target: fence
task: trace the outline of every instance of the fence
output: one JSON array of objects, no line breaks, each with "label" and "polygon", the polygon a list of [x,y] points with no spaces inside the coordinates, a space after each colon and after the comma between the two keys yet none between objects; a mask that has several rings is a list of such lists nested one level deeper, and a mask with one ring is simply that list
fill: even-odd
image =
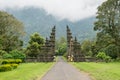
[{"label": "fence", "polygon": [[25,62],[53,62],[54,60],[54,56],[52,55],[40,55],[37,57],[27,57],[25,60]]},{"label": "fence", "polygon": [[92,57],[88,58],[82,57],[73,57],[72,59],[68,59],[68,61],[72,61],[71,60],[74,62],[96,62],[98,60],[96,58]]}]

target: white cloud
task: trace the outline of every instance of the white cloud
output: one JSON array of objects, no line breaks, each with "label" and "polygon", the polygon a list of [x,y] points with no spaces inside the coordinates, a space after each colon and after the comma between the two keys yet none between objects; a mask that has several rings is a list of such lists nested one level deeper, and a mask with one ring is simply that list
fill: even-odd
[{"label": "white cloud", "polygon": [[90,16],[94,16],[97,10],[97,7],[103,2],[107,0],[0,0],[0,9],[11,8],[22,8],[26,7],[31,6],[42,8],[47,12],[49,13],[47,14],[50,14],[58,18],[59,19],[67,19],[74,22],[75,21],[90,17]]}]

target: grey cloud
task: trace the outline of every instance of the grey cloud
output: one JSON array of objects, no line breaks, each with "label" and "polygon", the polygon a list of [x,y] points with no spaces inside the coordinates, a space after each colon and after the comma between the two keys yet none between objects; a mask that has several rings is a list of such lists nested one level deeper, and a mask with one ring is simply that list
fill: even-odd
[{"label": "grey cloud", "polygon": [[47,13],[52,15],[56,17],[60,20],[63,19],[67,19],[74,22],[75,21],[76,21],[92,16],[94,16],[97,10],[97,7],[103,2],[107,0],[0,0],[0,9],[4,9],[9,7],[10,8],[22,8],[30,6],[38,7],[39,8],[43,8]]}]

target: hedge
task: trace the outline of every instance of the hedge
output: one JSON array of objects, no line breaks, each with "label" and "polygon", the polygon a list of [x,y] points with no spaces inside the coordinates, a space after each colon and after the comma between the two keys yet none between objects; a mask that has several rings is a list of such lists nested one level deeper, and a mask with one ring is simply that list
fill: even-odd
[{"label": "hedge", "polygon": [[12,66],[9,64],[5,64],[7,65],[1,65],[0,68],[0,72],[9,71],[13,70],[12,69]]},{"label": "hedge", "polygon": [[17,68],[18,66],[18,64],[3,64],[5,65],[0,65],[0,72],[10,71]]},{"label": "hedge", "polygon": [[2,59],[4,60],[0,60],[1,61],[0,68],[0,72],[10,71],[17,68],[18,66],[18,64],[22,63],[22,60],[20,59]]},{"label": "hedge", "polygon": [[15,69],[18,67],[18,64],[10,64],[14,70]]},{"label": "hedge", "polygon": [[1,63],[2,64],[17,64],[22,63],[22,60],[20,59],[3,59]]}]

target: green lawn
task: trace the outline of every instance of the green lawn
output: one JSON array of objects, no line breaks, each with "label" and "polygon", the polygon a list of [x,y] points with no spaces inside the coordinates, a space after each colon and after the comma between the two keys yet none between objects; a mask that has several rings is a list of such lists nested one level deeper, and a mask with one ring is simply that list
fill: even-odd
[{"label": "green lawn", "polygon": [[94,77],[95,80],[120,80],[120,62],[108,63],[101,63],[87,62],[81,62],[77,63],[72,63],[72,64],[82,71],[84,71],[88,73],[93,77]]},{"label": "green lawn", "polygon": [[16,69],[12,71],[4,72],[0,72],[0,80],[34,80],[39,79],[52,67],[54,63],[22,63],[24,64],[20,64],[17,69]]}]

